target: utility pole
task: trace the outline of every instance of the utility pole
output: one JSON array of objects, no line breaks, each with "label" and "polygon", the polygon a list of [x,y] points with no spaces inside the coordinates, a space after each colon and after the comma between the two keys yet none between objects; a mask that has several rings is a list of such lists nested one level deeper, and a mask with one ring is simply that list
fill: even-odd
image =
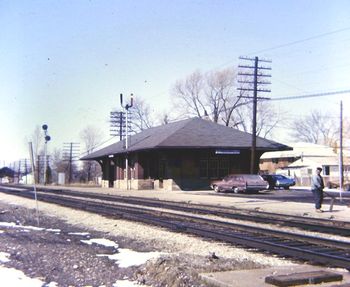
[{"label": "utility pole", "polygon": [[125,130],[125,118],[126,120],[125,112],[119,111],[121,112],[115,111],[111,111],[110,114],[110,134],[111,136],[115,136],[119,135],[119,140],[121,141],[123,138]]},{"label": "utility pole", "polygon": [[19,185],[21,174],[21,160],[19,160],[18,169],[18,173],[17,171],[18,177],[17,181],[19,182],[17,182]]},{"label": "utility pole", "polygon": [[28,169],[27,160],[25,157],[24,162],[24,166],[25,172],[24,170],[25,174],[25,184],[27,184],[28,173]]},{"label": "utility pole", "polygon": [[129,107],[130,109],[133,105],[133,94],[131,94],[131,97],[130,104],[125,104],[127,105],[123,106],[123,94],[120,94],[120,102],[122,107],[126,110],[125,115],[126,113],[126,133],[125,148],[126,152],[125,159],[125,166],[126,173],[125,171],[126,186],[127,190],[131,188],[129,186],[128,171],[129,168],[128,163],[128,139],[129,121]]},{"label": "utility pole", "polygon": [[63,150],[64,161],[68,161],[68,182],[69,184],[72,182],[73,176],[73,161],[76,161],[78,158],[79,151],[80,147],[80,143],[77,143],[72,142],[68,143],[64,143]]},{"label": "utility pole", "polygon": [[340,131],[339,140],[339,147],[340,145],[339,152],[339,177],[340,195],[340,200],[342,200],[343,182],[343,141],[343,104],[341,100],[340,102],[340,126],[339,133]]},{"label": "utility pole", "polygon": [[[261,81],[260,78],[267,77],[271,77],[271,74],[265,74],[261,71],[266,70],[271,70],[271,67],[259,66],[259,62],[267,63],[271,63],[271,60],[261,59],[257,57],[252,58],[248,57],[240,57],[240,60],[254,62],[254,65],[241,65],[237,66],[242,70],[238,74],[239,76],[243,76],[246,78],[238,80],[239,83],[244,84],[248,84],[248,87],[242,87],[238,88],[238,90],[250,92],[253,92],[253,97],[249,96],[239,96],[242,98],[246,98],[253,99],[253,110],[252,133],[251,160],[250,165],[250,173],[253,174],[257,173],[256,164],[256,141],[257,133],[256,135],[257,113],[257,103],[258,99],[270,99],[266,98],[258,97],[258,92],[263,92],[268,93],[272,90],[259,88],[260,86],[267,85],[271,84],[271,82]],[[250,71],[253,70],[253,72]]]}]

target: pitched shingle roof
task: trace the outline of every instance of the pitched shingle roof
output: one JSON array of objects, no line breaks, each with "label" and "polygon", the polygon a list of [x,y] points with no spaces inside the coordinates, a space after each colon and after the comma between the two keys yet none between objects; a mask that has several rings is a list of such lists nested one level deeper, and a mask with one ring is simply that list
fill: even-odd
[{"label": "pitched shingle roof", "polygon": [[[174,148],[222,148],[247,149],[251,147],[251,134],[244,132],[209,121],[198,118],[192,118],[156,127],[150,128],[139,133],[131,136],[128,145],[128,152],[153,149]],[[125,140],[113,144],[83,157],[82,160],[95,159],[115,154],[125,153]],[[264,138],[257,137],[256,145],[258,149],[267,151],[284,150],[291,149],[287,146]]]}]

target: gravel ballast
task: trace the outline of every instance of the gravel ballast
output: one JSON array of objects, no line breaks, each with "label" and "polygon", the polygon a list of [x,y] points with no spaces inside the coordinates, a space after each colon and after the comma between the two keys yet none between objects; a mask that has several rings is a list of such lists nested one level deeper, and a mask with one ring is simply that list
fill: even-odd
[{"label": "gravel ballast", "polygon": [[[119,219],[110,219],[94,214],[46,203],[39,202],[40,220],[40,226],[47,229],[40,231],[24,232],[9,228],[1,228],[4,232],[0,233],[0,252],[6,252],[10,254],[10,261],[3,265],[21,270],[29,276],[42,278],[46,282],[56,281],[59,286],[112,286],[116,280],[126,279],[135,280],[149,286],[206,286],[199,278],[200,273],[207,272],[291,265],[292,262],[271,256],[226,245],[222,243],[214,242],[183,234],[171,232],[164,229]],[[70,233],[87,232],[89,238],[107,238],[118,243],[119,247],[142,252],[158,251],[163,254],[159,257],[148,261],[143,265],[124,268],[119,267],[115,262],[105,257],[96,256],[99,254],[111,254],[116,251],[108,247],[97,245],[88,245],[81,242],[81,237]],[[19,225],[28,226],[36,226],[35,207],[35,201],[0,193],[0,222],[15,222]],[[60,232],[48,231],[48,229],[60,229]]]}]

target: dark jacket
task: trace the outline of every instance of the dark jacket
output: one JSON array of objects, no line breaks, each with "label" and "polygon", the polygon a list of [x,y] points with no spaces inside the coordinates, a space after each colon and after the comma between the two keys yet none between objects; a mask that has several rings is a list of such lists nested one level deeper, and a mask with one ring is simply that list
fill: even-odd
[{"label": "dark jacket", "polygon": [[321,175],[313,175],[311,179],[311,189],[314,190],[323,190],[324,186],[324,184],[323,179]]}]

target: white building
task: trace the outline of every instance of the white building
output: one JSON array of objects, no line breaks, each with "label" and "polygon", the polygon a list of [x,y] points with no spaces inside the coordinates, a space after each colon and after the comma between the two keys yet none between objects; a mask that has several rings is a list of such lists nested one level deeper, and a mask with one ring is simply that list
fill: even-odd
[{"label": "white building", "polygon": [[[266,167],[272,167],[270,172],[284,174],[293,177],[299,185],[309,185],[311,176],[317,167],[321,167],[323,170],[322,172],[326,185],[329,181],[334,182],[339,182],[339,154],[336,153],[333,148],[327,146],[309,143],[305,143],[301,142],[301,143],[292,144],[288,145],[293,147],[293,151],[271,152],[264,153],[261,157],[260,161],[264,163]],[[343,152],[343,159],[344,177],[345,181],[350,181],[350,157],[348,152]]]}]

